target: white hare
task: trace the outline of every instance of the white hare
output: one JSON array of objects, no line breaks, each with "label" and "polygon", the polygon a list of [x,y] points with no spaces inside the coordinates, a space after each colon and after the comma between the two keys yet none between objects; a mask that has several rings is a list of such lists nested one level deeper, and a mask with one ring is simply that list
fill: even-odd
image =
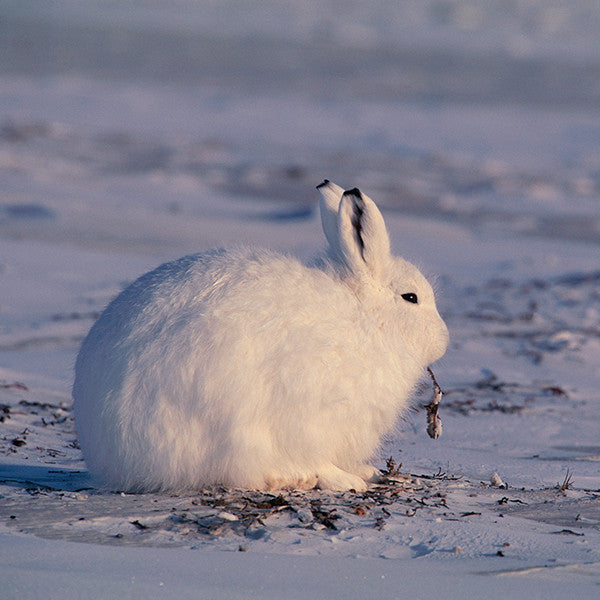
[{"label": "white hare", "polygon": [[392,255],[384,221],[373,201],[356,189],[346,191],[327,180],[320,185],[322,226],[330,247],[327,256],[316,265],[306,265],[293,258],[262,250],[216,251],[187,256],[161,266],[139,278],[110,303],[86,337],[77,358],[73,391],[76,427],[87,466],[102,486],[124,491],[191,490],[215,484],[241,488],[319,488],[363,491],[378,471],[367,463],[408,402],[409,395],[428,365],[442,356],[448,345],[448,331],[436,308],[432,289],[416,266]]}]

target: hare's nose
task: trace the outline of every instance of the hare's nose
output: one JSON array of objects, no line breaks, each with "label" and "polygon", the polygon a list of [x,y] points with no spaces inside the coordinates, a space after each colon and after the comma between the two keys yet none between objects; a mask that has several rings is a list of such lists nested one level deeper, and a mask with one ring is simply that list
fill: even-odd
[{"label": "hare's nose", "polygon": [[431,352],[431,362],[434,362],[440,358],[444,355],[448,347],[449,343],[449,332],[447,327],[444,322],[440,318],[441,324],[439,334],[434,338],[435,340],[432,345]]}]

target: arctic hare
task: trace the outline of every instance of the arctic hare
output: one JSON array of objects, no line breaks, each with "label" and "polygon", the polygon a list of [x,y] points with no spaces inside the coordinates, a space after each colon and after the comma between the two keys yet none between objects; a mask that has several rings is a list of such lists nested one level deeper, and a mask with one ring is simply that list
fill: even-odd
[{"label": "arctic hare", "polygon": [[431,286],[413,264],[392,256],[384,219],[372,200],[357,189],[346,191],[327,180],[319,186],[322,227],[329,244],[328,255],[317,264],[308,266],[293,258],[264,250],[220,250],[188,256],[161,266],[139,278],[111,302],[87,335],[77,358],[73,391],[76,427],[88,469],[104,487],[123,491],[192,490],[215,484],[240,488],[317,488],[363,491],[378,472],[367,463],[408,402],[410,392],[429,364],[443,356],[448,344],[448,331],[437,311]]}]

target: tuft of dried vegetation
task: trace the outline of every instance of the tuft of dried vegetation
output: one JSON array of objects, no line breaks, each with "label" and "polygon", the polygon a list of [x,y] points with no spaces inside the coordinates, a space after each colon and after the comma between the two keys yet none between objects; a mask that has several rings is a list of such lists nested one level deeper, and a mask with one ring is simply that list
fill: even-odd
[{"label": "tuft of dried vegetation", "polygon": [[569,469],[567,469],[566,474],[561,484],[557,484],[557,488],[562,492],[566,491],[566,490],[570,489],[571,486],[573,482],[572,479],[572,474]]},{"label": "tuft of dried vegetation", "polygon": [[383,477],[390,478],[398,477],[401,473],[400,469],[402,468],[402,463],[397,464],[392,456],[387,459],[385,469],[381,471]]}]

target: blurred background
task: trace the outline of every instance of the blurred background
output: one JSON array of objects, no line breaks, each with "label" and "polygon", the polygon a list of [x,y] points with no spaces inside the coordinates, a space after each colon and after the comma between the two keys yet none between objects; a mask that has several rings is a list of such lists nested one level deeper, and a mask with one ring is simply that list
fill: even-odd
[{"label": "blurred background", "polygon": [[[252,232],[237,231],[238,238],[257,238],[260,222],[292,224],[314,217],[315,185],[326,176],[346,187],[360,186],[386,209],[456,223],[482,235],[540,235],[600,242],[600,3],[583,0],[424,0],[397,1],[285,0],[3,0],[0,6],[0,229],[2,236],[58,239],[98,247],[119,245],[146,250],[171,244],[197,247],[226,237],[231,218],[258,223]],[[216,222],[214,233],[199,244],[192,222],[209,217]],[[165,216],[164,226],[156,227],[156,215]]]}]

